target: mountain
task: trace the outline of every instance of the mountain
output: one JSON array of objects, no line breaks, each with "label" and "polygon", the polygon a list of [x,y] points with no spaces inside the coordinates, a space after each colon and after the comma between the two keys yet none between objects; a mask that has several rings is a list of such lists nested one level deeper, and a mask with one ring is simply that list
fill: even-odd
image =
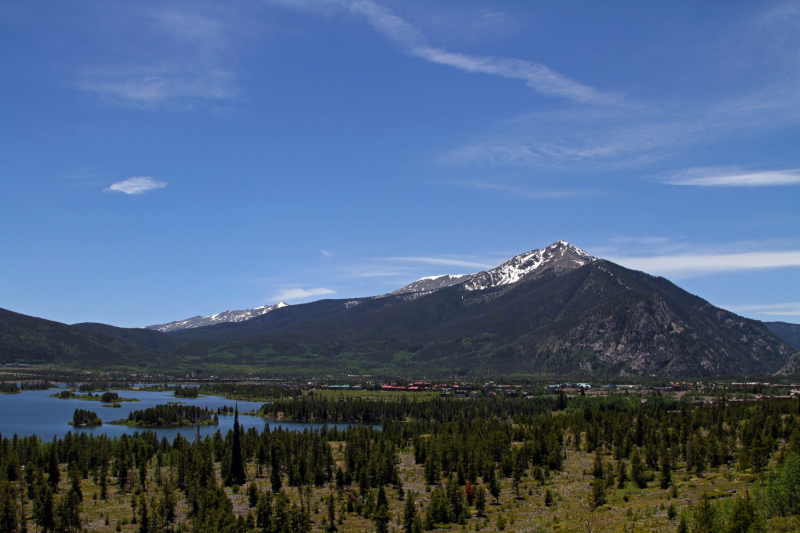
[{"label": "mountain", "polygon": [[787,376],[800,374],[800,351],[789,358],[789,359],[784,367],[776,373],[776,375]]},{"label": "mountain", "polygon": [[17,360],[58,361],[97,366],[135,363],[153,368],[225,369],[242,372],[273,372],[308,376],[342,372],[418,376],[584,375],[595,378],[630,375],[705,376],[741,374],[771,374],[784,368],[795,350],[772,333],[764,324],[721,309],[661,278],[635,271],[590,255],[563,240],[544,248],[523,253],[492,269],[474,274],[436,276],[422,279],[387,295],[351,299],[332,299],[275,308],[248,319],[236,321],[208,320],[209,324],[163,332],[150,329],[131,330],[98,324],[65,325],[13,314],[13,320],[0,321],[3,362]]},{"label": "mountain", "polygon": [[175,332],[171,335],[179,342],[174,350],[187,354],[204,352],[205,360],[311,371],[365,371],[395,373],[483,374],[550,373],[706,375],[774,373],[785,365],[793,350],[772,334],[763,324],[717,308],[660,277],[655,277],[594,257],[562,240],[544,249],[521,254],[488,271],[461,279],[444,278],[441,289],[421,282],[436,282],[437,278],[420,280],[397,292],[375,297],[346,300],[324,300],[285,308],[245,322]]},{"label": "mountain", "polygon": [[791,346],[796,350],[800,350],[800,324],[795,324],[783,322],[764,322],[765,326],[776,336]]},{"label": "mountain", "polygon": [[[97,324],[98,331],[92,331],[92,325],[82,325],[72,326],[0,309],[0,363],[6,364],[15,362],[33,364],[66,365],[82,367],[112,367],[143,368],[152,364],[165,365],[170,358],[170,354],[156,351],[145,346],[149,342],[153,342],[152,336],[146,334],[165,335],[157,332],[146,332],[144,336],[136,336],[136,331]],[[120,336],[107,335],[100,330],[118,329],[123,335],[135,337],[127,341]],[[167,337],[164,344],[173,342]]]},{"label": "mountain", "polygon": [[219,313],[209,316],[196,316],[188,319],[162,324],[147,326],[145,329],[158,331],[164,333],[230,322],[240,322],[254,318],[265,314],[276,309],[288,306],[285,302],[280,302],[270,306],[263,306],[251,309],[243,310],[231,310]]}]

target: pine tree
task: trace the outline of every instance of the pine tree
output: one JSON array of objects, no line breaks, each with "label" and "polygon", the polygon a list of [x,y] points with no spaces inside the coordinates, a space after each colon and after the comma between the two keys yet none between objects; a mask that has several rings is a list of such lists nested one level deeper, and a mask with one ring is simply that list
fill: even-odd
[{"label": "pine tree", "polygon": [[668,489],[672,484],[672,467],[670,458],[668,452],[662,455],[661,465],[660,482],[660,488],[664,490]]},{"label": "pine tree", "polygon": [[595,456],[593,467],[593,475],[595,479],[602,479],[604,476],[604,468],[602,458],[598,450]]},{"label": "pine tree", "polygon": [[606,482],[602,479],[596,479],[592,481],[591,507],[593,511],[607,502],[606,491]]},{"label": "pine tree", "polygon": [[634,449],[631,459],[631,477],[634,483],[636,483],[639,488],[646,488],[647,484],[644,469],[638,449]]},{"label": "pine tree", "polygon": [[618,464],[617,487],[620,489],[624,489],[629,479],[627,471],[627,466],[624,460],[621,460]]},{"label": "pine tree", "polygon": [[54,491],[57,492],[60,478],[60,473],[58,465],[57,446],[54,438],[54,441],[50,448],[48,455],[48,482]]},{"label": "pine tree", "polygon": [[477,515],[482,518],[485,514],[486,506],[486,491],[483,486],[478,486],[476,493],[476,497],[475,504]]},{"label": "pine tree", "polygon": [[751,530],[751,527],[757,519],[756,510],[747,492],[744,498],[737,496],[734,502],[726,533],[746,533]]},{"label": "pine tree", "polygon": [[334,498],[332,492],[326,496],[327,516],[327,522],[328,520],[327,531],[330,533],[337,532],[336,520],[336,516],[335,503]]},{"label": "pine tree", "polygon": [[150,533],[150,525],[147,502],[145,497],[143,496],[140,508],[140,512],[139,525],[138,533]]},{"label": "pine tree", "polygon": [[259,499],[256,509],[256,524],[263,532],[270,533],[273,527],[273,499],[272,492],[265,491]]},{"label": "pine tree", "polygon": [[716,526],[716,514],[714,506],[711,505],[710,501],[705,494],[700,501],[699,505],[695,509],[693,515],[693,520],[694,524],[692,529],[692,533],[714,533],[717,531]]},{"label": "pine tree", "polygon": [[412,533],[414,523],[418,518],[414,494],[410,493],[406,499],[403,514],[403,525],[405,533]]},{"label": "pine tree", "polygon": [[17,533],[18,529],[18,519],[17,521],[18,505],[16,499],[16,492],[12,485],[4,479],[0,484],[0,531],[12,533]]},{"label": "pine tree", "polygon": [[229,477],[225,483],[229,485],[236,485],[240,486],[245,483],[246,477],[244,468],[240,432],[240,427],[238,419],[238,403],[235,408],[235,414],[230,459]]},{"label": "pine tree", "polygon": [[486,476],[484,478],[484,482],[488,486],[488,490],[498,504],[499,500],[500,488],[497,478],[495,470],[494,463],[490,463],[487,472]]},{"label": "pine tree", "polygon": [[271,466],[270,477],[272,492],[277,493],[281,490],[282,486],[282,480],[281,475],[280,464],[276,453],[273,451],[271,459]]},{"label": "pine tree", "polygon": [[34,503],[33,515],[34,521],[42,533],[51,533],[55,527],[55,524],[53,492],[51,488],[48,484],[42,484],[39,488],[36,500]]},{"label": "pine tree", "polygon": [[248,505],[250,508],[254,508],[257,506],[259,495],[259,491],[258,487],[255,482],[251,482],[247,489]]}]

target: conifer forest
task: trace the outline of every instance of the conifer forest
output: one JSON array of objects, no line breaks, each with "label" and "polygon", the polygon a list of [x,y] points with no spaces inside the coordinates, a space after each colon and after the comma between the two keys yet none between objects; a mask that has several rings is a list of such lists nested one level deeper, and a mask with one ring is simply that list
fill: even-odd
[{"label": "conifer forest", "polygon": [[[69,532],[96,531],[230,533],[350,532],[497,531],[624,532],[656,531],[745,533],[800,530],[800,400],[787,398],[756,401],[729,401],[724,397],[701,403],[654,395],[643,403],[638,395],[617,394],[601,397],[542,395],[534,397],[438,398],[386,400],[302,394],[263,404],[264,430],[241,428],[236,410],[233,429],[199,439],[190,428],[172,441],[146,429],[114,438],[77,430],[54,440],[3,435],[0,444],[0,532]],[[176,406],[163,406],[131,417],[147,424],[169,423]],[[319,429],[285,430],[278,419],[319,421]],[[92,422],[96,413],[76,410],[75,426]],[[207,419],[208,414],[182,410],[177,414],[195,421]]]}]

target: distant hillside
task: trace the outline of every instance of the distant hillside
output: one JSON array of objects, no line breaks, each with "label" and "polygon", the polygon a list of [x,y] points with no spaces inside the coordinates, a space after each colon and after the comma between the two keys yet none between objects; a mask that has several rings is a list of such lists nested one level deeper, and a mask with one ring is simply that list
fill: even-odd
[{"label": "distant hillside", "polygon": [[[15,362],[34,364],[60,364],[84,367],[103,367],[122,366],[143,368],[152,363],[165,360],[165,356],[137,343],[76,327],[0,309],[0,362],[4,364]],[[108,326],[97,325],[101,328],[121,329]]]},{"label": "distant hillside", "polygon": [[779,338],[791,346],[796,350],[800,350],[800,324],[795,324],[783,322],[764,322],[768,329]]}]

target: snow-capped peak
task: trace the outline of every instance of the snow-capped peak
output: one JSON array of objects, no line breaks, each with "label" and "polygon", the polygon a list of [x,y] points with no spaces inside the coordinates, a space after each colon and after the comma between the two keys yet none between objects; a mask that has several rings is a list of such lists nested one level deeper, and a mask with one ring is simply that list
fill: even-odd
[{"label": "snow-capped peak", "polygon": [[487,272],[478,273],[463,286],[468,290],[481,290],[486,288],[513,284],[536,271],[553,268],[559,271],[570,270],[596,260],[589,254],[565,241],[561,240],[541,250],[537,249],[514,257]]},{"label": "snow-capped peak", "polygon": [[232,310],[223,312],[208,316],[197,316],[189,319],[151,326],[144,328],[164,332],[169,332],[229,322],[240,322],[261,316],[276,309],[286,307],[289,305],[283,302],[272,305],[267,305],[255,308],[244,310]]}]

